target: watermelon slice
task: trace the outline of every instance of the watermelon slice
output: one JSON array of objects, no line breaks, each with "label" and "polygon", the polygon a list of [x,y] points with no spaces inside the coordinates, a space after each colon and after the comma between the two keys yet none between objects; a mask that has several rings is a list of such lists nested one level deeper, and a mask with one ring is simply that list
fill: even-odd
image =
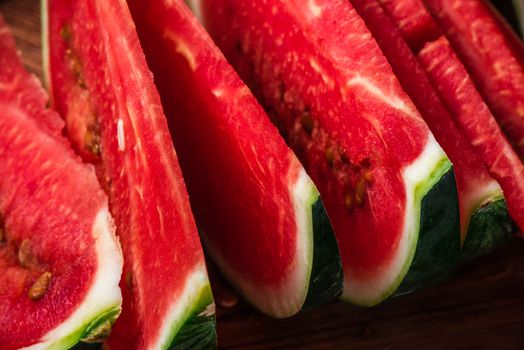
[{"label": "watermelon slice", "polygon": [[339,242],[345,277],[343,299],[362,305],[375,305],[393,293],[402,282],[402,292],[411,290],[446,273],[458,260],[460,244],[457,197],[454,179],[449,161],[398,82],[364,23],[348,2],[328,0],[308,1],[276,1],[204,0],[195,4],[196,12],[202,14],[203,22],[242,78],[248,82],[289,144],[295,151],[319,189]]},{"label": "watermelon slice", "polygon": [[0,15],[0,104],[2,113],[0,119],[0,163],[0,273],[0,349],[54,349],[69,348],[80,340],[92,342],[101,341],[109,334],[113,322],[120,312],[122,299],[118,285],[122,269],[122,254],[114,232],[113,222],[108,210],[107,198],[100,188],[92,167],[82,163],[74,153],[61,133],[64,125],[59,116],[46,108],[47,96],[36,77],[25,71],[17,54],[14,40]]},{"label": "watermelon slice", "polygon": [[357,11],[365,21],[392,67],[404,89],[410,96],[440,144],[446,152],[454,166],[459,197],[463,251],[463,258],[467,259],[484,253],[507,242],[512,236],[512,228],[500,186],[489,174],[481,159],[476,153],[441,101],[414,53],[426,43],[442,35],[440,29],[425,9],[423,3],[418,0],[380,0],[351,0]]},{"label": "watermelon slice", "polygon": [[158,94],[153,84],[152,76],[147,67],[130,14],[125,1],[78,1],[52,0],[44,4],[44,36],[48,38],[47,67],[54,105],[66,120],[68,134],[81,154],[90,153],[86,159],[96,163],[99,178],[108,194],[124,254],[124,270],[121,284],[124,302],[121,316],[116,323],[107,345],[112,349],[161,349],[189,347],[195,349],[215,347],[214,307],[203,255],[182,177]]},{"label": "watermelon slice", "polygon": [[154,74],[168,118],[193,207],[208,251],[231,282],[245,298],[263,312],[274,317],[286,317],[332,299],[342,291],[342,270],[337,245],[316,188],[293,152],[289,149],[256,100],[239,78],[182,0],[168,2],[141,0],[128,0],[150,66]]},{"label": "watermelon slice", "polygon": [[481,0],[423,0],[445,33],[460,59],[470,74],[472,79],[488,106],[520,157],[524,160],[524,46],[498,14],[487,4]]},{"label": "watermelon slice", "polygon": [[[524,165],[512,148],[502,132],[488,108],[477,91],[467,72],[444,36],[437,40],[426,44],[419,54],[419,58],[433,84],[444,102],[462,128],[464,133],[483,160],[491,174],[500,184],[506,197],[510,214],[517,224],[522,232],[524,232]],[[475,115],[475,119],[470,117]]]}]

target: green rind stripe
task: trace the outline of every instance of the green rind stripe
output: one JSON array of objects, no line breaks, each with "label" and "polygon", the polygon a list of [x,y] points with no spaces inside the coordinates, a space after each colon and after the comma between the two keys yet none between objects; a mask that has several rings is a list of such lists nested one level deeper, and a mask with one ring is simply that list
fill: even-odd
[{"label": "green rind stripe", "polygon": [[[63,350],[72,348],[76,344],[83,339],[91,337],[92,338],[97,338],[97,334],[94,334],[93,331],[100,327],[97,326],[103,325],[107,323],[110,327],[112,325],[120,313],[121,309],[120,306],[114,306],[104,311],[99,314],[93,319],[88,321],[80,328],[68,336],[61,339],[51,345],[48,349],[51,350]],[[75,349],[79,349],[76,346]]]},{"label": "green rind stripe", "polygon": [[[173,326],[171,331],[173,339],[170,344],[166,349],[174,349],[178,350],[189,349],[200,350],[217,348],[216,327],[213,298],[211,288],[208,283],[201,291],[196,303],[189,309],[181,319],[181,323]],[[205,313],[209,307],[213,308],[209,314]]]},{"label": "green rind stripe", "polygon": [[472,215],[467,234],[461,254],[461,262],[467,261],[491,251],[506,244],[512,239],[515,228],[509,216],[505,199],[499,196],[479,207]]},{"label": "green rind stripe", "polygon": [[458,264],[460,255],[460,228],[458,200],[454,172],[446,158],[446,163],[435,171],[431,179],[418,185],[416,189],[416,203],[421,203],[421,213],[419,235],[414,256],[408,271],[394,295],[402,295],[436,283],[445,279]]},{"label": "green rind stripe", "polygon": [[318,306],[325,304],[340,295],[343,289],[343,271],[337,242],[323,204],[322,200],[317,196],[312,206],[313,234],[313,242],[314,246],[312,267],[307,295],[301,311],[308,311]]}]

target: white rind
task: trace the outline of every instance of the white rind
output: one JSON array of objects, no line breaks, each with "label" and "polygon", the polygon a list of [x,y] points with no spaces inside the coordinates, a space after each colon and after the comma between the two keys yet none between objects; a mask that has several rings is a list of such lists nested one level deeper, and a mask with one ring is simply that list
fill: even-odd
[{"label": "white rind", "polygon": [[26,350],[41,350],[53,348],[59,344],[65,339],[82,329],[86,328],[89,324],[101,314],[112,308],[120,307],[122,300],[121,292],[118,286],[122,272],[123,261],[121,249],[115,234],[115,230],[113,222],[106,205],[98,213],[94,221],[92,233],[95,238],[95,244],[98,261],[98,268],[91,287],[83,302],[70,317],[59,326],[48,333],[41,339],[40,343],[24,348]]},{"label": "white rind", "polygon": [[313,252],[313,225],[312,206],[318,197],[318,193],[313,183],[302,167],[297,179],[290,187],[290,193],[293,201],[297,230],[296,251],[295,258],[288,270],[287,278],[278,286],[272,285],[268,286],[250,283],[238,274],[228,263],[205,239],[204,233],[203,240],[208,252],[219,265],[222,271],[229,281],[244,297],[248,301],[263,313],[276,318],[284,318],[289,317],[299,312],[303,305],[307,295],[312,268]]},{"label": "white rind", "polygon": [[346,274],[342,299],[362,305],[373,305],[381,301],[395,290],[395,286],[399,285],[412,262],[418,240],[421,215],[421,203],[416,203],[416,187],[430,178],[440,162],[447,157],[432,135],[430,134],[424,150],[414,162],[403,170],[403,176],[406,195],[406,209],[404,217],[404,227],[397,251],[393,259],[376,278],[363,280],[358,279]]},{"label": "white rind", "polygon": [[[150,350],[167,349],[173,340],[173,336],[179,331],[192,311],[193,307],[199,302],[203,291],[209,288],[209,283],[206,268],[203,264],[196,267],[194,271],[188,277],[185,282],[184,288],[179,298],[172,304],[167,313],[163,318],[163,324],[156,342],[151,344],[148,348]],[[207,313],[214,314],[214,303],[211,303],[207,310],[211,310]]]}]

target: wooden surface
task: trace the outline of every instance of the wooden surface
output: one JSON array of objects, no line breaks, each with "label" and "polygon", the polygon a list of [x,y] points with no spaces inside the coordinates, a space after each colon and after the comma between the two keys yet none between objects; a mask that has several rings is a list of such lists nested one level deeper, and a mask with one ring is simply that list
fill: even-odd
[{"label": "wooden surface", "polygon": [[[261,315],[242,302],[232,308],[218,308],[218,327],[220,348],[225,349],[434,349],[524,349],[524,241],[516,240],[512,245],[460,267],[452,279],[442,284],[411,295],[391,300],[375,308],[359,308],[339,302],[335,302],[309,313],[285,320],[273,320]],[[34,73],[41,75],[40,51],[39,3],[35,0],[0,0],[0,11],[11,26],[26,65]]]}]

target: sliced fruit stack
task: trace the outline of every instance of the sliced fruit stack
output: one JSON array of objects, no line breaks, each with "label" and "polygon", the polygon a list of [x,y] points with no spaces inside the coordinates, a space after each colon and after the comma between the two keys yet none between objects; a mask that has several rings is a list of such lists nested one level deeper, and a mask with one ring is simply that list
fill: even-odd
[{"label": "sliced fruit stack", "polygon": [[276,318],[289,317],[337,298],[370,307],[394,295],[404,294],[445,279],[458,264],[507,243],[517,230],[524,230],[524,46],[494,9],[482,0],[250,0],[193,0],[191,11],[182,0],[48,0],[43,2],[44,58],[51,103],[65,121],[46,108],[46,96],[36,79],[23,70],[6,27],[0,20],[0,101],[2,105],[0,155],[6,165],[0,171],[0,321],[0,348],[68,348],[79,341],[104,342],[108,349],[207,349],[216,347],[214,304],[192,208],[204,247],[234,289],[261,312]]}]

